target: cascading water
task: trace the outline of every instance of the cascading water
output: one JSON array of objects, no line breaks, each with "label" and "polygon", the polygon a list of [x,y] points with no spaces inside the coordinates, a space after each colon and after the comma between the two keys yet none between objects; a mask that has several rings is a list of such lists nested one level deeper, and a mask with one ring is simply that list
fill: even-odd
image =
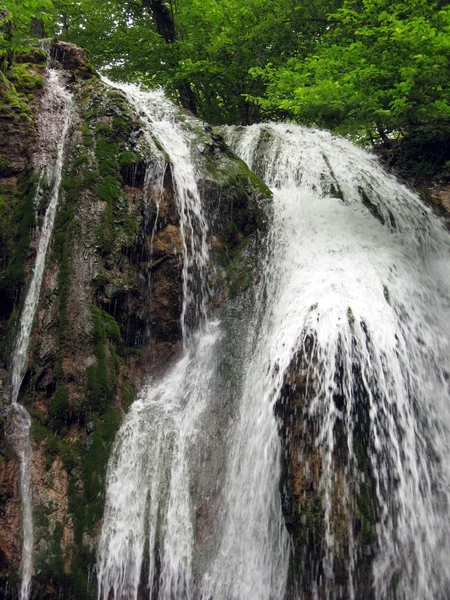
[{"label": "cascading water", "polygon": [[[274,207],[261,277],[250,303],[242,299],[217,322],[207,322],[207,225],[198,193],[188,131],[175,117],[177,111],[158,93],[121,86],[145,123],[147,136],[156,136],[171,160],[183,241],[183,356],[161,380],[147,385],[131,408],[115,442],[107,477],[106,504],[98,561],[99,596],[103,599],[180,598],[227,600],[302,598],[357,598],[361,550],[354,512],[369,478],[375,521],[370,595],[378,599],[445,598],[450,584],[448,514],[450,496],[448,380],[450,282],[448,233],[418,198],[381,169],[374,157],[327,133],[288,125],[265,125],[227,130],[230,145],[274,191]],[[291,546],[284,522],[280,492],[282,446],[275,411],[286,377],[298,360],[306,371],[308,384],[303,414],[298,415],[299,422],[314,422],[312,446],[321,458],[320,489],[324,519],[324,550],[308,588],[287,591]],[[199,525],[202,513],[212,511],[205,531]],[[340,506],[338,529],[335,516],[336,497]]]},{"label": "cascading water", "polygon": [[[268,279],[268,336],[265,340],[267,369],[274,371],[274,388],[308,338],[315,346],[307,366],[311,401],[300,418],[315,422],[315,445],[322,457],[321,489],[323,494],[326,551],[323,557],[321,591],[327,598],[358,597],[354,586],[358,557],[352,518],[355,484],[363,480],[358,444],[365,445],[375,492],[377,549],[373,567],[374,594],[376,598],[446,598],[450,581],[449,554],[449,527],[450,473],[447,459],[450,441],[448,391],[449,322],[447,317],[450,303],[449,235],[434,216],[419,202],[416,196],[382,171],[375,159],[346,142],[325,132],[276,124],[229,131],[230,142],[237,152],[274,191],[274,217],[271,235],[271,249],[266,268]],[[338,492],[346,519],[348,547],[346,584],[337,589],[334,583],[334,559],[340,548],[333,529],[333,495]],[[338,459],[341,479],[335,471],[338,430],[345,450]],[[363,414],[366,420],[361,432]]]},{"label": "cascading water", "polygon": [[64,153],[64,146],[70,123],[71,107],[71,96],[64,86],[61,72],[49,70],[38,118],[38,127],[41,151],[36,155],[34,167],[41,172],[36,197],[41,193],[40,184],[44,175],[50,186],[50,197],[42,225],[34,267],[20,318],[18,334],[11,361],[11,380],[9,394],[11,402],[10,411],[11,427],[10,439],[20,459],[20,487],[22,503],[22,524],[23,534],[21,572],[22,576],[20,598],[26,600],[30,595],[33,557],[33,526],[30,469],[31,448],[29,435],[30,419],[26,409],[17,402],[26,366],[31,335],[39,299],[46,258],[52,235],[58,201],[62,172]]},{"label": "cascading water", "polygon": [[[197,422],[208,396],[210,349],[217,337],[215,324],[206,322],[206,272],[208,261],[207,228],[197,187],[188,134],[177,120],[178,110],[159,92],[143,92],[133,86],[120,86],[144,122],[147,141],[152,144],[154,135],[170,157],[180,222],[180,229],[183,251],[183,297],[181,323],[184,351],[183,358],[162,381],[143,390],[139,400],[135,402],[117,438],[109,466],[104,522],[100,544],[99,577],[101,598],[107,599],[112,591],[117,598],[137,598],[145,547],[148,546],[148,584],[150,597],[156,584],[160,598],[191,596],[192,582],[192,559],[194,543],[187,462],[188,447],[196,436]],[[146,183],[161,177],[147,174]],[[200,328],[201,334],[193,334],[195,325]],[[156,565],[156,545],[160,548]]]}]

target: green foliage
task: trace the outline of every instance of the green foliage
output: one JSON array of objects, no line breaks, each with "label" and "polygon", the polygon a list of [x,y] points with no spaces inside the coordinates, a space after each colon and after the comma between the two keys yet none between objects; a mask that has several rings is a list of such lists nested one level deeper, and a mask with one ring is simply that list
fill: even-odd
[{"label": "green foliage", "polygon": [[[450,51],[450,8],[448,3],[425,0],[286,0],[250,0],[246,4],[235,0],[182,0],[160,4],[165,26],[159,27],[155,2],[117,0],[100,3],[91,0],[31,0],[23,4],[11,0],[5,4],[11,13],[0,28],[5,47],[10,47],[29,36],[33,17],[42,20],[49,34],[55,33],[88,49],[96,66],[106,68],[112,78],[140,81],[149,86],[163,85],[169,94],[212,123],[248,123],[261,119],[261,110],[265,118],[292,119],[303,123],[327,127],[366,143],[384,142],[431,123],[446,123],[450,118],[450,99],[448,67]],[[9,98],[10,108],[23,113],[25,106],[14,95]],[[114,115],[113,129],[128,127],[126,118]],[[130,151],[121,156],[121,166],[134,165]],[[113,130],[102,124],[96,135],[112,136]],[[104,198],[114,189],[111,180],[111,188],[101,187],[100,194]],[[105,167],[103,175],[115,177],[118,173]],[[83,134],[86,142],[93,137],[87,129]]]},{"label": "green foliage", "polygon": [[253,0],[243,3],[238,0],[179,0],[175,3],[161,3],[165,12],[166,32],[159,30],[151,2],[112,0],[101,4],[92,0],[80,0],[75,3],[54,0],[54,31],[62,33],[63,38],[87,48],[96,67],[106,67],[113,78],[140,81],[150,86],[164,85],[169,94],[180,99],[187,108],[195,108],[201,117],[213,123],[236,122],[250,123],[258,114],[258,109],[246,101],[245,94],[257,94],[263,91],[265,85],[249,76],[248,69],[253,66],[263,66],[269,61],[281,65],[291,56],[306,52],[320,32],[327,29],[326,14],[340,6],[342,0]]},{"label": "green foliage", "polygon": [[0,17],[0,57],[10,59],[14,54],[29,51],[31,42],[33,42],[33,26],[39,20],[44,26],[50,24],[53,20],[52,16],[53,4],[51,0],[2,0],[0,8],[3,7],[7,10],[5,16]]},{"label": "green foliage", "polygon": [[293,56],[282,68],[269,64],[264,68],[253,68],[252,73],[267,83],[267,95],[254,99],[270,114],[280,112],[304,123],[328,127],[342,133],[349,133],[368,141],[386,140],[389,133],[412,129],[431,121],[450,119],[450,96],[448,64],[450,57],[450,5],[439,10],[435,3],[424,0],[364,0],[356,5],[351,0],[347,0],[342,8],[329,17],[334,23],[313,52],[303,60]]}]

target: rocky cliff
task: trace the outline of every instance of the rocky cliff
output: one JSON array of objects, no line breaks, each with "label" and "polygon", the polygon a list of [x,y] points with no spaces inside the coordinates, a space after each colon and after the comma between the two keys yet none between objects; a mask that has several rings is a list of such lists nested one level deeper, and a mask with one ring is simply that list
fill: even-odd
[{"label": "rocky cliff", "polygon": [[[31,417],[32,456],[31,481],[33,500],[34,534],[33,588],[40,598],[84,598],[96,596],[94,566],[104,501],[104,480],[110,447],[125,412],[145,379],[162,372],[181,351],[182,241],[170,156],[165,156],[155,135],[154,146],[144,139],[140,115],[128,104],[123,93],[105,84],[89,65],[87,53],[72,45],[53,42],[49,48],[52,64],[62,72],[73,99],[71,123],[64,149],[64,161],[54,233],[47,259],[19,402],[25,405]],[[1,72],[0,163],[0,377],[4,398],[0,448],[0,586],[5,598],[16,597],[21,557],[21,528],[18,461],[8,433],[12,426],[7,417],[9,374],[18,320],[34,264],[43,217],[50,192],[44,178],[40,178],[38,167],[55,161],[55,144],[47,144],[40,123],[48,77],[47,54],[39,49],[17,57],[13,66]],[[218,314],[233,298],[245,292],[254,277],[251,267],[265,222],[261,205],[271,194],[209,127],[197,122],[193,127],[194,149],[202,175],[197,185],[208,216],[208,242],[212,248],[208,272],[210,312]]]}]

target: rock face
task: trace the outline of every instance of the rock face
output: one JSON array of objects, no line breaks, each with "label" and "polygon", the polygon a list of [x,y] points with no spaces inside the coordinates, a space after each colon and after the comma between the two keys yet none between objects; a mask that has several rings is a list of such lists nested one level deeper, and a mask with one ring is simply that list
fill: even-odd
[{"label": "rock face", "polygon": [[[284,447],[282,476],[280,487],[283,512],[293,547],[289,576],[288,598],[297,598],[300,590],[306,598],[325,597],[331,592],[333,597],[341,597],[341,590],[346,589],[349,561],[353,560],[356,565],[354,587],[357,598],[373,598],[372,573],[371,569],[376,543],[376,507],[374,502],[373,481],[363,440],[367,433],[366,418],[363,407],[355,418],[359,425],[357,459],[359,467],[364,476],[360,482],[349,481],[346,472],[348,460],[348,448],[345,431],[334,430],[335,441],[331,469],[334,480],[333,492],[330,499],[330,519],[327,524],[325,493],[322,476],[326,467],[323,456],[317,446],[317,420],[310,416],[309,407],[317,392],[316,378],[320,378],[320,366],[316,354],[314,339],[308,336],[287,370],[276,408],[279,419],[280,434]],[[326,582],[325,568],[329,560],[327,553],[327,535],[334,539],[333,572],[333,586]],[[341,405],[343,392],[337,380],[337,390],[334,401],[338,409]],[[349,538],[349,519],[353,538]]]},{"label": "rock face", "polygon": [[432,204],[436,206],[438,210],[445,218],[450,228],[450,185],[436,184],[427,189],[427,195]]},{"label": "rock face", "polygon": [[[96,596],[95,581],[88,587],[88,577],[93,568],[103,509],[105,472],[111,444],[125,412],[146,376],[163,372],[181,349],[182,249],[179,218],[169,157],[161,185],[148,187],[145,173],[159,159],[141,138],[141,123],[122,93],[103,84],[90,67],[86,52],[72,45],[54,42],[49,50],[56,64],[67,71],[67,82],[74,96],[74,114],[67,142],[59,202],[51,248],[47,260],[28,358],[28,366],[19,396],[32,418],[32,481],[34,513],[34,561],[33,588],[40,598],[84,598]],[[23,56],[2,76],[0,83],[4,108],[0,123],[1,154],[0,159],[0,295],[0,381],[6,382],[24,291],[33,266],[41,216],[33,204],[38,177],[32,166],[39,147],[37,128],[40,101],[47,72],[42,51]],[[211,311],[219,312],[229,300],[246,289],[253,277],[245,262],[244,248],[257,250],[259,235],[266,227],[260,203],[271,196],[267,188],[227,149],[220,137],[198,124],[204,175],[198,185],[209,223],[209,243],[212,249],[209,270]],[[20,499],[18,495],[18,463],[2,432],[0,443],[0,588],[5,598],[16,597],[21,548]],[[47,191],[44,186],[40,203],[45,206]],[[8,426],[7,419],[2,417],[0,433]]]}]

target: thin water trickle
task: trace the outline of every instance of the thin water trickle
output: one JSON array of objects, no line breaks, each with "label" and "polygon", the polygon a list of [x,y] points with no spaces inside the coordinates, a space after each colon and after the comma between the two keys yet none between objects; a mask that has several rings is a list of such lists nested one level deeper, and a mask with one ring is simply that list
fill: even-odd
[{"label": "thin water trickle", "polygon": [[187,343],[191,331],[206,319],[207,277],[206,277],[209,254],[207,240],[208,226],[203,211],[202,204],[197,186],[197,175],[191,152],[191,142],[192,134],[179,118],[179,110],[171,102],[166,99],[162,91],[142,91],[136,85],[111,83],[106,80],[104,81],[123,91],[144,124],[144,134],[149,144],[153,147],[155,137],[170,159],[170,164],[165,166],[171,168],[179,217],[179,223],[183,252],[183,270],[182,274],[183,296],[181,323],[183,343]]},{"label": "thin water trickle", "polygon": [[[191,156],[191,146],[188,133],[178,119],[178,110],[159,92],[143,92],[134,85],[119,86],[143,122],[147,142],[153,146],[155,137],[170,158],[170,166],[153,165],[146,173],[146,194],[150,182],[159,182],[162,188],[162,178],[167,168],[171,169],[178,212],[183,255],[181,325],[184,350],[182,359],[160,383],[150,385],[141,392],[140,398],[133,406],[116,440],[108,469],[106,505],[99,554],[98,572],[101,598],[107,599],[112,591],[117,598],[137,599],[143,563],[147,561],[149,596],[156,588],[159,598],[191,597],[194,536],[187,461],[188,448],[196,437],[198,419],[206,402],[210,369],[211,349],[217,336],[217,325],[206,321],[207,280],[206,275],[208,262],[207,227],[196,182],[196,171]],[[158,203],[153,235],[158,226]],[[148,544],[148,557],[144,552]],[[201,333],[194,333],[198,327]]]},{"label": "thin water trickle", "polygon": [[49,69],[41,102],[37,125],[42,152],[35,155],[34,166],[40,173],[37,193],[44,174],[50,184],[50,197],[41,230],[35,263],[19,322],[19,329],[11,361],[11,368],[9,397],[11,404],[10,414],[13,424],[13,430],[11,434],[13,445],[20,459],[20,488],[22,504],[22,527],[23,533],[21,571],[22,576],[20,594],[21,600],[27,600],[30,596],[33,558],[33,534],[32,495],[30,477],[31,444],[29,436],[30,418],[25,408],[17,403],[19,393],[27,363],[29,346],[43,278],[46,258],[52,235],[59,195],[64,157],[64,147],[70,123],[71,109],[71,96],[63,82],[61,72]]}]

